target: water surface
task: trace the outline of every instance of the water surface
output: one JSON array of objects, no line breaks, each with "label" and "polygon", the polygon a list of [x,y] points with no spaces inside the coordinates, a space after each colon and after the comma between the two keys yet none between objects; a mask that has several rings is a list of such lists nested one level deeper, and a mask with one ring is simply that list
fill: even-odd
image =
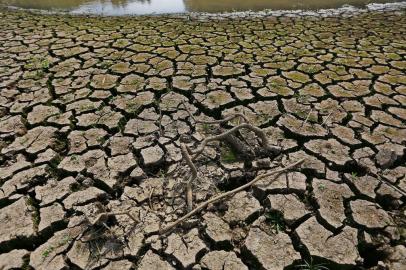
[{"label": "water surface", "polygon": [[363,7],[371,2],[378,3],[397,2],[400,0],[301,0],[0,0],[0,4],[3,5],[31,9],[37,9],[51,11],[58,11],[69,12],[75,14],[81,14],[85,13],[107,15],[126,15],[137,14],[168,13],[199,12],[216,12],[245,11],[249,10],[258,11],[266,9],[279,10],[293,10],[297,9],[312,10],[334,8],[339,8],[346,4],[358,7]]}]

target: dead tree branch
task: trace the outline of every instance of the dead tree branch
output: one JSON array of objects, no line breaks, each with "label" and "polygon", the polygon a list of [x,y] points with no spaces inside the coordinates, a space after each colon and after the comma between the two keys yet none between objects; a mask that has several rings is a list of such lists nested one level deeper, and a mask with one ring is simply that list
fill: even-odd
[{"label": "dead tree branch", "polygon": [[252,125],[248,123],[243,123],[228,130],[223,133],[205,138],[202,142],[200,147],[194,152],[193,151],[193,156],[192,160],[194,160],[202,153],[209,142],[223,140],[228,136],[235,133],[237,131],[244,128],[252,131],[260,138],[262,147],[264,147],[266,151],[268,151],[272,153],[277,153],[281,152],[279,147],[271,146],[264,131],[263,131],[259,128]]},{"label": "dead tree branch", "polygon": [[194,164],[191,159],[190,155],[189,154],[189,150],[186,145],[182,144],[180,146],[182,155],[190,169],[191,169],[191,175],[188,180],[186,184],[186,198],[188,211],[192,211],[193,207],[193,197],[192,184],[197,177],[197,170]]},{"label": "dead tree branch", "polygon": [[300,165],[305,160],[303,159],[300,160],[295,162],[283,168],[260,175],[256,177],[251,181],[239,187],[225,193],[221,194],[206,201],[202,203],[194,209],[176,221],[163,228],[159,232],[159,234],[162,235],[167,233],[174,228],[190,217],[199,212],[205,208],[210,204],[216,202],[234,194],[247,188],[250,187],[257,182],[262,179],[269,176],[276,175],[269,183],[276,181],[279,176],[284,173]]},{"label": "dead tree branch", "polygon": [[195,118],[193,114],[189,111],[184,101],[182,99],[182,103],[185,109],[189,115],[192,119],[194,121],[197,123],[208,124],[220,124],[225,123],[239,117],[243,119],[245,123],[249,123],[249,122],[245,115],[241,113],[236,113],[226,117],[226,118],[219,120],[200,120]]}]

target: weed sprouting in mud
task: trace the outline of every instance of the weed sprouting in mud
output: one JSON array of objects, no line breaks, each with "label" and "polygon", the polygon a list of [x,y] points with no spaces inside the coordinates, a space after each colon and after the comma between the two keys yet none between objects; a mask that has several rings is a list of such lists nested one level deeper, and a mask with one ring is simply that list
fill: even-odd
[{"label": "weed sprouting in mud", "polygon": [[282,213],[274,211],[271,211],[264,214],[267,223],[269,223],[272,229],[276,231],[276,233],[278,233],[282,231],[285,231],[286,227],[285,221]]}]

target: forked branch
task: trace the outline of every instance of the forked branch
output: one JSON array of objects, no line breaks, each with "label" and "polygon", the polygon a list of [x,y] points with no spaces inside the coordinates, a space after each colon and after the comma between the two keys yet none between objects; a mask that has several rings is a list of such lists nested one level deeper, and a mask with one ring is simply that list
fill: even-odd
[{"label": "forked branch", "polygon": [[267,184],[269,184],[277,180],[280,175],[298,166],[304,162],[304,158],[299,160],[285,167],[260,175],[256,177],[251,181],[239,187],[225,193],[221,194],[206,201],[197,206],[197,207],[185,215],[180,218],[176,221],[161,229],[159,232],[160,235],[164,235],[183,222],[190,217],[194,215],[199,212],[205,208],[210,204],[221,200],[238,192],[250,187],[261,179],[274,175],[276,176]]},{"label": "forked branch", "polygon": [[259,128],[252,125],[248,123],[243,123],[228,130],[218,135],[210,136],[206,138],[202,141],[201,146],[193,152],[193,156],[192,161],[196,159],[204,150],[204,149],[209,142],[223,140],[228,136],[235,133],[237,131],[241,129],[247,129],[254,132],[259,138],[261,140],[261,144],[264,149],[273,153],[279,153],[280,149],[279,147],[271,146],[264,131]]}]

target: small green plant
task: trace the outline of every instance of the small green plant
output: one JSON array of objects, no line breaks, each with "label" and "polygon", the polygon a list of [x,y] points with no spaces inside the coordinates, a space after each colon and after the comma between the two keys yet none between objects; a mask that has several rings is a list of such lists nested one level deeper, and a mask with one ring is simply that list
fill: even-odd
[{"label": "small green plant", "polygon": [[74,154],[74,156],[73,154],[70,158],[71,161],[75,163],[79,163],[79,159],[78,156]]},{"label": "small green plant", "polygon": [[72,240],[74,239],[69,235],[65,235],[58,244],[58,248],[59,247],[63,246],[67,244]]},{"label": "small green plant", "polygon": [[326,188],[325,184],[319,184],[318,187],[319,190],[324,191]]},{"label": "small green plant", "polygon": [[313,258],[311,258],[310,262],[309,262],[305,260],[304,263],[296,266],[298,268],[296,269],[305,270],[328,270],[330,269],[326,266],[325,265],[327,264],[321,263],[317,264],[313,262]]},{"label": "small green plant", "polygon": [[204,123],[202,124],[202,128],[205,133],[209,133],[211,131],[212,127],[210,124]]},{"label": "small green plant", "polygon": [[237,159],[236,155],[234,153],[231,149],[225,148],[227,149],[223,149],[221,153],[221,160],[224,162],[228,163],[235,162]]},{"label": "small green plant", "polygon": [[88,111],[96,109],[94,108],[96,107],[92,104],[83,104],[79,106],[79,109],[82,111]]},{"label": "small green plant", "polygon": [[159,176],[157,177],[164,178],[166,177],[166,172],[165,171],[161,169],[161,171],[160,169],[157,175]]},{"label": "small green plant", "polygon": [[351,175],[351,176],[353,180],[357,180],[358,178],[358,176],[356,172],[352,172]]},{"label": "small green plant", "polygon": [[104,61],[100,63],[100,67],[104,69],[106,69],[113,65],[113,62],[111,61]]},{"label": "small green plant", "polygon": [[82,187],[81,186],[80,184],[76,183],[72,184],[69,186],[71,192],[76,192],[80,191]]},{"label": "small green plant", "polygon": [[106,138],[104,137],[99,137],[95,140],[101,145],[104,144],[106,142]]},{"label": "small green plant", "polygon": [[69,243],[73,238],[68,235],[66,235],[59,241],[56,247],[54,246],[50,246],[45,249],[42,254],[42,258],[44,259],[48,257],[55,249],[63,246]]},{"label": "small green plant", "polygon": [[286,228],[284,219],[282,214],[278,212],[267,212],[269,213],[265,213],[264,217],[265,215],[266,220],[277,233],[281,232],[279,231],[284,231],[285,229]]},{"label": "small green plant", "polygon": [[42,60],[41,65],[41,69],[44,70],[48,69],[50,65],[49,61],[47,59],[43,59],[45,60]]},{"label": "small green plant", "polygon": [[46,248],[42,254],[42,256],[44,259],[48,257],[49,257],[49,255],[53,252],[55,248],[52,246],[50,246]]},{"label": "small green plant", "polygon": [[130,113],[136,113],[141,106],[136,102],[132,101],[133,102],[127,102],[127,111]]}]

